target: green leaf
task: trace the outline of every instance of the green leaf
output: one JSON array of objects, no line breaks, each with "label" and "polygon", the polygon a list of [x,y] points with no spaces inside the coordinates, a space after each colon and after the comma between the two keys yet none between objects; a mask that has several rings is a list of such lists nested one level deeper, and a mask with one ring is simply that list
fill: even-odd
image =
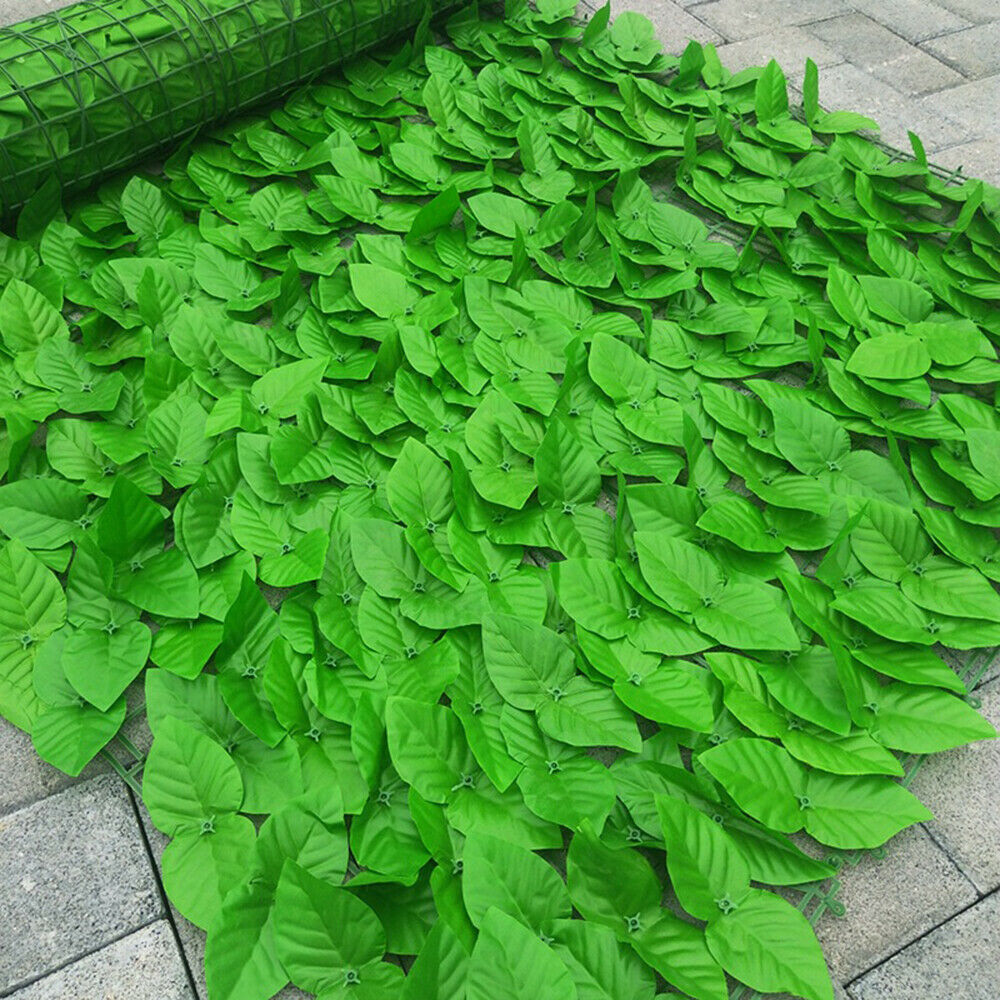
[{"label": "green leaf", "polygon": [[569,970],[576,987],[579,1000],[652,1000],[655,989],[655,981],[652,973],[637,956],[618,940],[611,930],[588,921],[574,920],[560,920],[555,923],[552,932],[555,941],[553,949]]},{"label": "green leaf", "polygon": [[414,307],[421,298],[420,293],[410,286],[402,274],[375,264],[359,263],[349,265],[351,289],[362,306],[382,318],[399,317],[411,315]]},{"label": "green leaf", "polygon": [[575,672],[573,653],[568,644],[554,632],[544,626],[507,615],[491,615],[483,622],[483,643],[486,667],[491,680],[506,701],[517,708],[533,709],[555,689],[567,687]]},{"label": "green leaf", "polygon": [[518,921],[493,906],[486,913],[469,963],[466,990],[467,1000],[528,1000],[537,995],[538,983],[545,983],[546,997],[552,1000],[577,1000],[577,991],[569,971],[556,953],[543,943],[539,937]]},{"label": "green leaf", "polygon": [[273,905],[273,888],[263,883],[234,887],[222,905],[219,919],[209,930],[206,946],[205,967],[207,986],[212,996],[225,1000],[268,1000],[287,984],[288,977],[277,956],[274,940]]},{"label": "green leaf", "polygon": [[183,225],[183,218],[181,212],[171,204],[161,190],[141,177],[137,176],[131,179],[122,192],[120,206],[126,224],[134,235],[158,241]]},{"label": "green leaf", "polygon": [[253,824],[246,817],[223,813],[206,821],[210,828],[180,833],[168,844],[163,853],[161,867],[164,888],[180,912],[195,925],[205,929],[215,926],[220,920],[224,900],[231,890],[240,886],[253,853],[255,834]]},{"label": "green leaf", "polygon": [[24,648],[44,639],[62,625],[66,617],[66,597],[54,574],[18,541],[10,539],[0,552],[0,636],[18,640]]},{"label": "green leaf", "polygon": [[850,450],[850,440],[847,432],[833,416],[804,401],[780,398],[771,404],[775,427],[775,442],[782,455],[800,472],[811,475],[836,469]]},{"label": "green leaf", "polygon": [[447,466],[428,448],[413,438],[408,438],[386,480],[386,493],[394,514],[406,524],[418,526],[432,533],[447,521],[454,507],[451,489],[451,477]]},{"label": "green leaf", "polygon": [[742,809],[771,829],[790,833],[802,828],[806,778],[806,770],[782,748],[766,740],[742,738],[728,741],[699,755],[699,761],[720,784],[731,794]]},{"label": "green leaf", "polygon": [[567,855],[567,883],[573,906],[588,920],[608,926],[620,939],[626,939],[630,926],[650,926],[659,918],[661,891],[659,882],[649,862],[637,851],[630,849],[615,849],[602,842],[588,824],[574,834]]},{"label": "green leaf", "polygon": [[274,936],[278,958],[294,984],[317,994],[347,982],[366,984],[368,974],[376,974],[386,947],[385,931],[372,909],[346,889],[334,886],[313,876],[290,860],[282,870],[275,897]]},{"label": "green leaf", "polygon": [[535,456],[535,466],[538,482],[538,497],[543,504],[561,506],[564,513],[571,514],[576,504],[593,502],[602,487],[600,469],[593,457],[585,448],[581,439],[566,421],[555,418],[549,425]]},{"label": "green leaf", "polygon": [[566,887],[554,868],[540,857],[524,848],[500,839],[482,834],[475,834],[467,837],[463,851],[462,890],[467,912],[475,925],[480,926],[493,906],[539,933],[546,931],[555,919],[569,917],[571,908]]},{"label": "green leaf", "polygon": [[759,121],[770,123],[788,114],[788,98],[785,78],[778,64],[772,59],[757,79],[755,90],[755,111]]},{"label": "green leaf", "polygon": [[6,286],[0,298],[0,337],[10,354],[33,350],[50,339],[68,342],[69,332],[65,322],[59,312],[41,292],[18,278],[14,278]]},{"label": "green leaf", "polygon": [[243,798],[243,786],[238,770],[230,757],[218,743],[178,719],[166,718],[160,724],[143,773],[143,797],[155,826],[171,836],[192,832],[199,832],[211,826],[217,813],[234,812],[239,809]]},{"label": "green leaf", "polygon": [[910,379],[925,374],[931,366],[931,357],[922,341],[906,334],[884,334],[861,342],[847,361],[846,370],[864,377],[887,379]]},{"label": "green leaf", "polygon": [[422,796],[432,802],[445,802],[456,790],[467,786],[477,769],[457,718],[443,706],[430,704],[399,696],[391,696],[386,703],[386,728],[390,755],[399,775]]},{"label": "green leaf", "polygon": [[79,694],[100,711],[108,711],[146,664],[151,645],[150,628],[139,622],[128,622],[112,633],[105,629],[85,628],[75,630],[68,638],[63,649],[63,668],[67,678]]},{"label": "green leaf", "polygon": [[803,914],[778,896],[761,890],[752,890],[732,912],[717,917],[709,923],[706,936],[710,950],[727,972],[755,989],[767,992],[787,992],[812,1000],[833,1000],[833,988],[820,947],[811,926]]},{"label": "green leaf", "polygon": [[741,853],[726,833],[712,819],[681,800],[664,796],[655,796],[655,803],[663,834],[671,883],[684,909],[693,916],[709,921],[732,906],[739,906],[749,893],[750,871]]}]

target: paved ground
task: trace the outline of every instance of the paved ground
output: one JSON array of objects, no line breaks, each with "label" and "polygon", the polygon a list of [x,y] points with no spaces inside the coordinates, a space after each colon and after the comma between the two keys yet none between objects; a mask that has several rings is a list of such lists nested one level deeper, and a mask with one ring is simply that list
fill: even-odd
[{"label": "paved ground", "polygon": [[[39,762],[25,736],[0,720],[0,997],[16,1000],[208,1000],[200,972],[202,935],[166,909],[155,867],[162,839],[142,821],[142,809],[119,780],[96,766],[74,783]],[[1000,184],[996,110],[1000,97],[1000,0],[612,0],[613,10],[636,9],[652,17],[668,49],[678,52],[690,37],[717,44],[722,61],[735,70],[777,57],[793,85],[800,83],[807,55],[820,65],[821,99],[828,108],[864,111],[881,122],[885,141],[905,147],[907,128],[918,132],[935,161]],[[843,874],[844,919],[824,918],[818,930],[845,1000],[1000,1000],[1000,765],[1000,742],[937,757],[924,766],[913,787],[939,818],[898,837],[884,859],[869,858]],[[0,24],[64,5],[64,0],[0,0]],[[1000,725],[1000,668],[995,668],[978,692],[988,717]]]}]

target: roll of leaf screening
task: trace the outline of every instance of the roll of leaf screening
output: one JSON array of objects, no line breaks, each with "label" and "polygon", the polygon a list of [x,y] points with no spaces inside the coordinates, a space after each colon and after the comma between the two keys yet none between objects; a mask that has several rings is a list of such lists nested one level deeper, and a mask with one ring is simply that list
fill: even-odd
[{"label": "roll of leaf screening", "polygon": [[[453,0],[90,0],[0,30],[0,214],[10,214],[47,182],[66,191],[79,190],[112,172],[160,153],[168,145],[175,145],[205,126],[269,100],[400,30],[418,22],[423,14],[453,6]],[[361,71],[356,82],[361,87],[378,85]]]}]

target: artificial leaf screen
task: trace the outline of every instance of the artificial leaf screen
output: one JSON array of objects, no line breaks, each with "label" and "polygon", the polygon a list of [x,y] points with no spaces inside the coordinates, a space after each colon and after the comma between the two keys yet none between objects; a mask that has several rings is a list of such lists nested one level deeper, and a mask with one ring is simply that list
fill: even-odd
[{"label": "artificial leaf screen", "polygon": [[[13,211],[36,194],[47,202],[63,191],[77,191],[119,169],[159,154],[209,125],[273,99],[336,64],[418,22],[424,10],[438,12],[455,5],[455,0],[88,0],[0,29],[0,215]],[[133,232],[162,230],[169,212],[134,199],[120,206]],[[376,78],[364,78],[363,85],[379,86]]]},{"label": "artificial leaf screen", "polygon": [[153,822],[172,839],[163,860],[164,886],[181,913],[206,930],[210,1000],[267,1000],[289,981],[321,998],[646,1000],[655,994],[723,1000],[733,985],[829,1000],[833,988],[808,920],[774,891],[830,876],[829,852],[875,847],[930,814],[900,782],[902,755],[940,751],[994,734],[968,703],[952,652],[1000,645],[1000,420],[995,405],[1000,193],[977,182],[945,184],[922,157],[895,159],[854,132],[868,120],[819,108],[811,63],[802,113],[792,113],[778,65],[729,74],[708,45],[667,58],[639,15],[577,23],[568,2],[509,3],[505,19],[461,12],[436,41],[426,37],[299,91],[278,109],[190,145],[156,173],[115,180],[65,213],[28,212],[2,249],[0,707],[50,762],[74,775],[117,734],[139,675],[154,739],[141,786]]}]

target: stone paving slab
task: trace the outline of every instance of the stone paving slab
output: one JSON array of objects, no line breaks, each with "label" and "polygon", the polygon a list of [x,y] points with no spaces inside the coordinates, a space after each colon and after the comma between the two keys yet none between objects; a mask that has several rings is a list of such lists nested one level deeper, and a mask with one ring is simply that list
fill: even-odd
[{"label": "stone paving slab", "polygon": [[966,18],[947,9],[935,0],[851,0],[851,6],[882,24],[910,42],[916,43],[967,27],[971,24]]},{"label": "stone paving slab", "polygon": [[995,893],[949,920],[849,986],[848,993],[852,1000],[996,1000],[1000,995],[1000,932],[1000,893]]},{"label": "stone paving slab", "polygon": [[[883,141],[902,149],[910,149],[907,132],[911,130],[921,136],[928,153],[966,141],[971,137],[966,127],[950,117],[951,105],[947,100],[932,104],[943,94],[937,94],[916,100],[907,97],[888,83],[874,78],[866,71],[848,63],[826,69],[819,77],[820,102],[830,110],[853,110],[869,116],[881,125],[880,134]],[[789,78],[801,85],[795,74],[789,72]]]},{"label": "stone paving slab", "polygon": [[931,55],[912,44],[866,15],[859,13],[852,13],[819,22],[808,27],[810,33],[843,56],[855,66],[888,84],[905,95],[916,96],[964,83],[963,76]]},{"label": "stone paving slab", "polygon": [[818,921],[817,933],[834,977],[838,982],[847,983],[887,958],[958,911],[976,902],[978,895],[973,885],[921,827],[914,827],[900,834],[891,844],[884,859],[867,856],[854,868],[848,867],[840,873],[842,887],[839,897],[846,907],[846,915],[840,918],[827,914]]},{"label": "stone paving slab", "polygon": [[9,24],[43,14],[69,5],[74,0],[0,0],[0,25]]},{"label": "stone paving slab", "polygon": [[806,24],[818,20],[849,12],[852,5],[844,0],[711,0],[688,9],[690,13],[713,28],[728,40],[732,41],[768,35],[778,26],[790,26]]},{"label": "stone paving slab", "polygon": [[766,36],[759,36],[718,46],[718,55],[723,65],[735,73],[749,67],[766,65],[773,57],[787,73],[794,71],[803,74],[806,59],[811,58],[821,70],[844,61],[844,56],[832,46],[812,36],[806,28],[791,26],[778,29]]},{"label": "stone paving slab", "polygon": [[1000,14],[998,19],[929,40],[922,46],[924,50],[970,79],[980,79],[1000,72]]},{"label": "stone paving slab", "polygon": [[108,775],[75,786],[0,818],[0,993],[36,979],[68,961],[82,957],[162,916],[160,897],[127,790],[116,776]]},{"label": "stone paving slab", "polygon": [[940,6],[962,17],[967,21],[973,23],[983,23],[993,20],[1000,19],[1000,0],[938,0]]},{"label": "stone paving slab", "polygon": [[[993,739],[925,760],[911,787],[915,794],[935,813],[936,819],[928,825],[928,832],[982,895],[1000,889],[1000,742]],[[995,726],[1000,727],[1000,680],[976,691],[982,702],[982,712]]]},{"label": "stone paving slab", "polygon": [[920,98],[917,105],[920,109],[947,116],[959,123],[964,132],[960,141],[991,137],[996,142],[996,118],[995,111],[1000,101],[1000,73]]},{"label": "stone paving slab", "polygon": [[0,717],[0,775],[4,776],[0,784],[0,815],[31,803],[70,786],[74,780],[41,760],[35,752],[29,735]]},{"label": "stone paving slab", "polygon": [[195,1000],[171,927],[167,921],[159,920],[10,995],[9,1000]]}]

